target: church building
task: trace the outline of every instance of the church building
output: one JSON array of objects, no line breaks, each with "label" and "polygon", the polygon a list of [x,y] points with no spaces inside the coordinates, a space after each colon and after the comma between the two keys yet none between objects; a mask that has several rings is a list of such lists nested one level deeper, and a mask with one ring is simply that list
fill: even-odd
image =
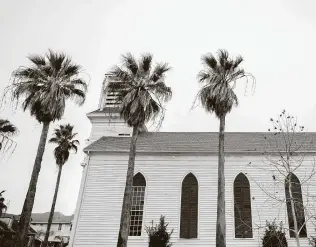
[{"label": "church building", "polygon": [[[218,140],[218,132],[149,132],[145,126],[141,129],[137,144],[135,167],[128,247],[148,247],[147,226],[158,223],[161,215],[165,216],[169,231],[173,230],[171,241],[173,247],[215,247],[217,198]],[[115,103],[115,93],[106,93],[106,85],[111,80],[116,80],[107,74],[102,89],[98,110],[86,114],[92,124],[88,146],[83,149],[86,155],[83,165],[83,174],[69,247],[115,247],[117,241],[129,153],[129,148],[132,129],[126,125],[119,115],[118,107]],[[225,137],[225,198],[227,247],[261,247],[267,223],[275,221],[279,226],[282,221],[289,247],[296,246],[293,231],[294,227],[291,206],[287,202],[289,189],[286,181],[286,173],[283,179],[278,172],[270,169],[271,165],[267,160],[264,152],[268,150],[270,159],[281,154],[271,146],[266,146],[266,137],[273,134],[264,132],[226,132]],[[310,176],[315,164],[314,156],[316,149],[315,141],[302,150],[304,158],[302,164],[293,174],[292,179],[297,183],[294,189],[296,200],[305,206],[295,208],[300,232],[300,247],[309,247],[309,238],[315,235],[315,219],[316,177]],[[316,140],[316,133],[305,133],[309,139]],[[303,134],[295,134],[294,137],[298,142],[303,140]]]}]

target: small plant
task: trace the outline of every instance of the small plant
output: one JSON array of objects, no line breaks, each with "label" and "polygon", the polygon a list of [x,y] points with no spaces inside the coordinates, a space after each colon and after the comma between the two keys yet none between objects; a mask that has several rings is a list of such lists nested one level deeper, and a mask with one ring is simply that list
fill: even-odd
[{"label": "small plant", "polygon": [[285,230],[284,232],[282,221],[279,226],[275,223],[275,220],[271,223],[267,221],[266,226],[266,228],[264,236],[262,239],[263,241],[263,247],[286,247],[288,246],[285,234]]},{"label": "small plant", "polygon": [[316,237],[311,236],[309,239],[309,243],[312,247],[316,247]]},{"label": "small plant", "polygon": [[152,225],[148,227],[147,225],[146,227],[146,231],[148,235],[149,239],[149,247],[170,247],[173,245],[169,242],[170,240],[171,235],[173,232],[173,228],[170,233],[167,232],[167,228],[168,224],[166,223],[165,222],[165,217],[163,216],[161,216],[159,225],[154,226],[152,220]]}]

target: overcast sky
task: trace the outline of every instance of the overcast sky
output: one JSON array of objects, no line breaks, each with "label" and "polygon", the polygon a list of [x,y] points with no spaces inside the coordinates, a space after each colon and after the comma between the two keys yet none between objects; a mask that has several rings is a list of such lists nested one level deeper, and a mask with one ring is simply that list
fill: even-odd
[{"label": "overcast sky", "polygon": [[[84,139],[89,137],[91,125],[85,114],[96,109],[98,104],[101,85],[106,72],[119,61],[120,54],[129,51],[137,56],[144,51],[154,53],[154,60],[168,62],[174,68],[167,76],[167,83],[173,88],[174,94],[172,101],[168,105],[166,117],[161,131],[217,131],[219,123],[215,117],[198,108],[189,112],[198,88],[195,76],[201,68],[200,58],[202,54],[224,48],[234,55],[240,54],[245,58],[244,69],[256,76],[256,86],[255,93],[245,95],[245,84],[240,83],[236,90],[241,104],[227,118],[227,131],[265,131],[270,127],[269,120],[285,109],[298,117],[300,123],[304,124],[308,131],[316,131],[316,101],[315,94],[316,84],[313,75],[315,70],[316,44],[316,2],[312,0],[276,0],[255,1],[181,0],[105,0],[63,0],[47,1],[41,0],[15,1],[1,1],[0,16],[0,91],[8,84],[12,71],[22,65],[28,65],[27,55],[34,53],[43,54],[50,48],[56,51],[63,51],[70,55],[76,63],[81,64],[91,79],[86,104],[80,108],[70,104],[61,123],[73,123],[84,148]],[[6,189],[5,198],[10,201],[9,213],[20,213],[28,186],[42,126],[29,116],[29,112],[23,113],[19,110],[13,114],[9,107],[0,113],[0,118],[8,118],[19,127],[20,133],[14,140],[19,144],[11,157],[0,155],[0,189]],[[81,151],[70,158],[63,171],[56,210],[68,215],[74,212],[81,179],[82,169],[80,165],[84,155]],[[55,162],[52,154],[53,146],[48,144],[43,159],[33,212],[46,212],[50,209],[57,173]]]}]

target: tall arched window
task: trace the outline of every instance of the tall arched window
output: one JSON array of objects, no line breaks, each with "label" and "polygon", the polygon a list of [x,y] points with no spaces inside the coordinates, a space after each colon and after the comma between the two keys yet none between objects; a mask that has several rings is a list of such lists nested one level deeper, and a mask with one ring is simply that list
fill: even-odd
[{"label": "tall arched window", "polygon": [[142,232],[143,219],[144,207],[145,193],[146,185],[146,181],[144,177],[141,173],[138,173],[134,176],[133,181],[133,188],[132,201],[130,215],[130,227],[129,236],[141,236]]},{"label": "tall arched window", "polygon": [[235,179],[234,184],[234,205],[235,227],[235,238],[253,238],[252,227],[252,218],[251,207],[250,186],[249,181],[247,177],[243,173],[239,173]]},{"label": "tall arched window", "polygon": [[285,181],[285,191],[287,208],[288,218],[290,233],[290,237],[295,237],[294,226],[294,221],[292,211],[291,201],[290,190],[290,184],[291,186],[292,198],[293,200],[296,218],[297,220],[298,229],[302,228],[302,229],[299,234],[299,237],[307,237],[307,234],[305,220],[304,207],[302,197],[301,185],[299,180],[295,174],[291,173],[287,177]]},{"label": "tall arched window", "polygon": [[181,202],[180,237],[181,238],[197,238],[198,226],[198,182],[195,176],[190,172],[184,179],[182,183]]}]

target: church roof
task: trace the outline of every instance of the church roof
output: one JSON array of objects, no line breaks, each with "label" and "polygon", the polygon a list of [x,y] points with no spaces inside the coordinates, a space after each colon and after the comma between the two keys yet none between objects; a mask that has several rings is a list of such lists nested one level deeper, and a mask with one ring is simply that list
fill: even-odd
[{"label": "church roof", "polygon": [[[144,132],[139,135],[137,142],[137,152],[160,153],[218,153],[218,132]],[[284,150],[284,140],[282,134],[273,136],[273,133],[268,132],[225,132],[225,152],[228,153],[261,153],[265,151],[270,151]],[[104,136],[86,147],[84,152],[91,151],[116,153],[119,152],[129,152],[130,137],[106,137]],[[306,132],[304,133],[295,133],[292,144],[294,149],[300,146],[299,150],[306,152],[316,152],[316,132]]]}]

